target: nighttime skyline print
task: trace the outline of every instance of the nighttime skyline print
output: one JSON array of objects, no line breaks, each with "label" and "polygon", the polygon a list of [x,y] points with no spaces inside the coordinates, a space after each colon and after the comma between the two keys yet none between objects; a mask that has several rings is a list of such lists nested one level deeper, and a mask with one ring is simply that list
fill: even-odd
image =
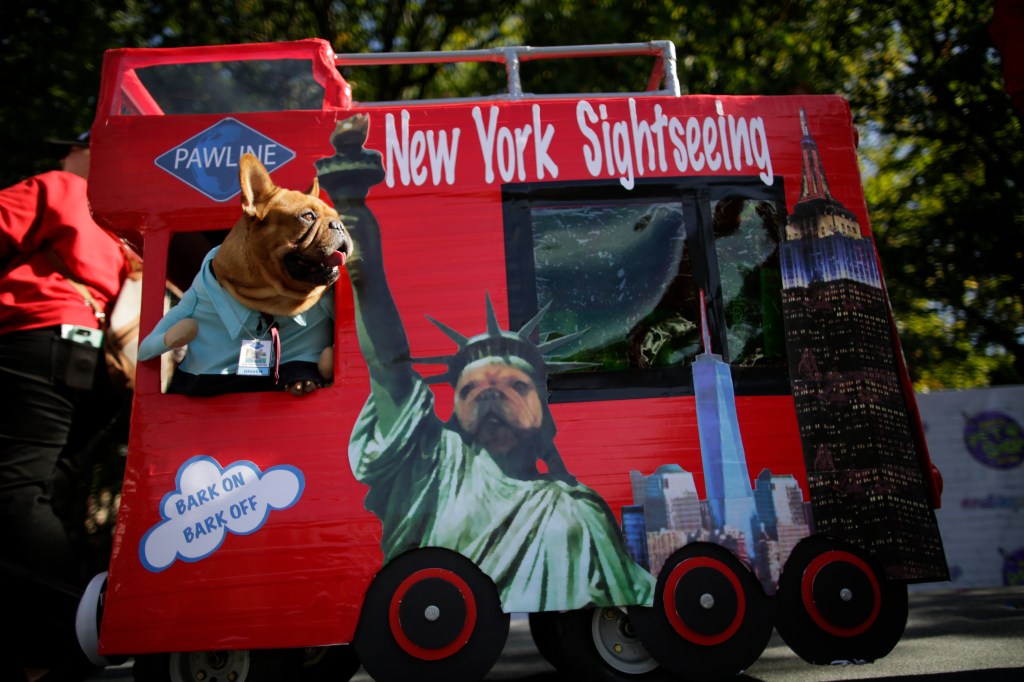
[{"label": "nighttime skyline print", "polygon": [[781,251],[783,312],[792,386],[817,532],[843,538],[873,551],[891,578],[912,581],[949,579],[934,513],[928,501],[895,358],[896,351],[886,295],[882,285],[872,240],[864,235],[855,214],[832,196],[819,151],[801,109],[802,184],[800,197],[789,216]]}]

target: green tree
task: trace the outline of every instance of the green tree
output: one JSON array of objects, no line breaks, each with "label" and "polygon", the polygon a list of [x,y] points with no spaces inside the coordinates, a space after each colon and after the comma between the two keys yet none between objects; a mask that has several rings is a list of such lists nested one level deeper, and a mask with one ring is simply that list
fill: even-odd
[{"label": "green tree", "polygon": [[861,146],[866,163],[866,193],[894,307],[911,368],[919,388],[949,388],[1024,381],[1024,193],[1024,135],[1004,86],[1000,60],[989,35],[990,2],[868,3],[867,7],[887,29],[878,32],[875,48],[853,65],[849,95],[871,143]]},{"label": "green tree", "polygon": [[[329,41],[337,53],[424,51],[483,48],[506,43],[515,32],[514,4],[487,2],[483,0],[406,0],[337,2],[328,0],[165,0],[160,2],[129,0],[123,24],[125,42],[163,47],[279,41],[318,37]],[[368,101],[441,96],[460,93],[447,92],[444,66],[419,67],[403,65],[391,68],[346,70],[358,97]]]},{"label": "green tree", "polygon": [[0,184],[5,187],[29,175],[57,167],[57,157],[43,142],[48,137],[62,138],[87,129],[94,116],[103,50],[118,45],[118,37],[112,25],[111,9],[96,3],[69,3],[58,0],[9,0],[5,5],[0,30],[0,73],[5,91],[0,106]]}]

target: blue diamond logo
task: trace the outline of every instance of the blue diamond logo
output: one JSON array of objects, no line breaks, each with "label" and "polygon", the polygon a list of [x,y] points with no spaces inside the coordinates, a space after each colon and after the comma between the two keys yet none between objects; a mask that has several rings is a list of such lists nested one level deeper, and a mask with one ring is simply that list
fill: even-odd
[{"label": "blue diamond logo", "polygon": [[240,194],[238,163],[244,153],[254,154],[270,173],[295,157],[294,151],[233,118],[226,118],[156,158],[156,165],[214,201],[222,202]]}]

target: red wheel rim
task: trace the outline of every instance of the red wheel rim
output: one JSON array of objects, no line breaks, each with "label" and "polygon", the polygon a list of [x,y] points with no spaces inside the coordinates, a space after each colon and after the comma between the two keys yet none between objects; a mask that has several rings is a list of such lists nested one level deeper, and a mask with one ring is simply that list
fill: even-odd
[{"label": "red wheel rim", "polygon": [[[444,659],[455,654],[467,644],[475,627],[477,615],[476,604],[472,591],[466,582],[456,574],[444,569],[431,568],[418,571],[410,575],[396,588],[389,606],[389,623],[391,632],[397,644],[407,653],[419,659],[431,661]],[[456,587],[464,601],[466,609],[466,621],[462,629],[447,645],[437,648],[425,648],[413,642],[406,634],[402,627],[400,613],[401,600],[411,588],[420,581],[433,578],[441,579]]]},{"label": "red wheel rim", "polygon": [[[669,622],[678,634],[689,641],[702,646],[713,646],[728,641],[740,629],[745,611],[745,595],[737,576],[726,564],[709,557],[697,557],[685,560],[674,567],[667,577],[663,594],[663,603],[664,611]],[[734,590],[737,601],[736,614],[728,626],[719,633],[710,635],[693,631],[682,619],[678,613],[675,601],[676,590],[682,578],[693,569],[709,568],[726,577]]]},{"label": "red wheel rim", "polygon": [[[864,633],[873,625],[877,618],[881,607],[881,590],[875,574],[864,560],[850,552],[839,550],[830,550],[818,556],[809,564],[802,577],[801,589],[803,602],[807,612],[814,623],[825,632],[840,637],[853,637]],[[840,562],[852,565],[868,578],[873,592],[873,600],[871,612],[865,620],[857,626],[846,628],[838,626],[826,619],[815,604],[813,589],[814,580],[825,566]]]}]

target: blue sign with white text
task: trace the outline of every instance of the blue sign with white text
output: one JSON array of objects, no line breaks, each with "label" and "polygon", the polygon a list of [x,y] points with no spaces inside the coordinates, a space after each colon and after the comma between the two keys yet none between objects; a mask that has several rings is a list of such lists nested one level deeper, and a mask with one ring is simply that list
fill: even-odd
[{"label": "blue sign with white text", "polygon": [[156,165],[213,200],[223,202],[240,193],[238,166],[241,156],[246,153],[254,154],[268,171],[271,172],[296,157],[293,151],[250,127],[232,118],[226,118],[156,158]]}]

